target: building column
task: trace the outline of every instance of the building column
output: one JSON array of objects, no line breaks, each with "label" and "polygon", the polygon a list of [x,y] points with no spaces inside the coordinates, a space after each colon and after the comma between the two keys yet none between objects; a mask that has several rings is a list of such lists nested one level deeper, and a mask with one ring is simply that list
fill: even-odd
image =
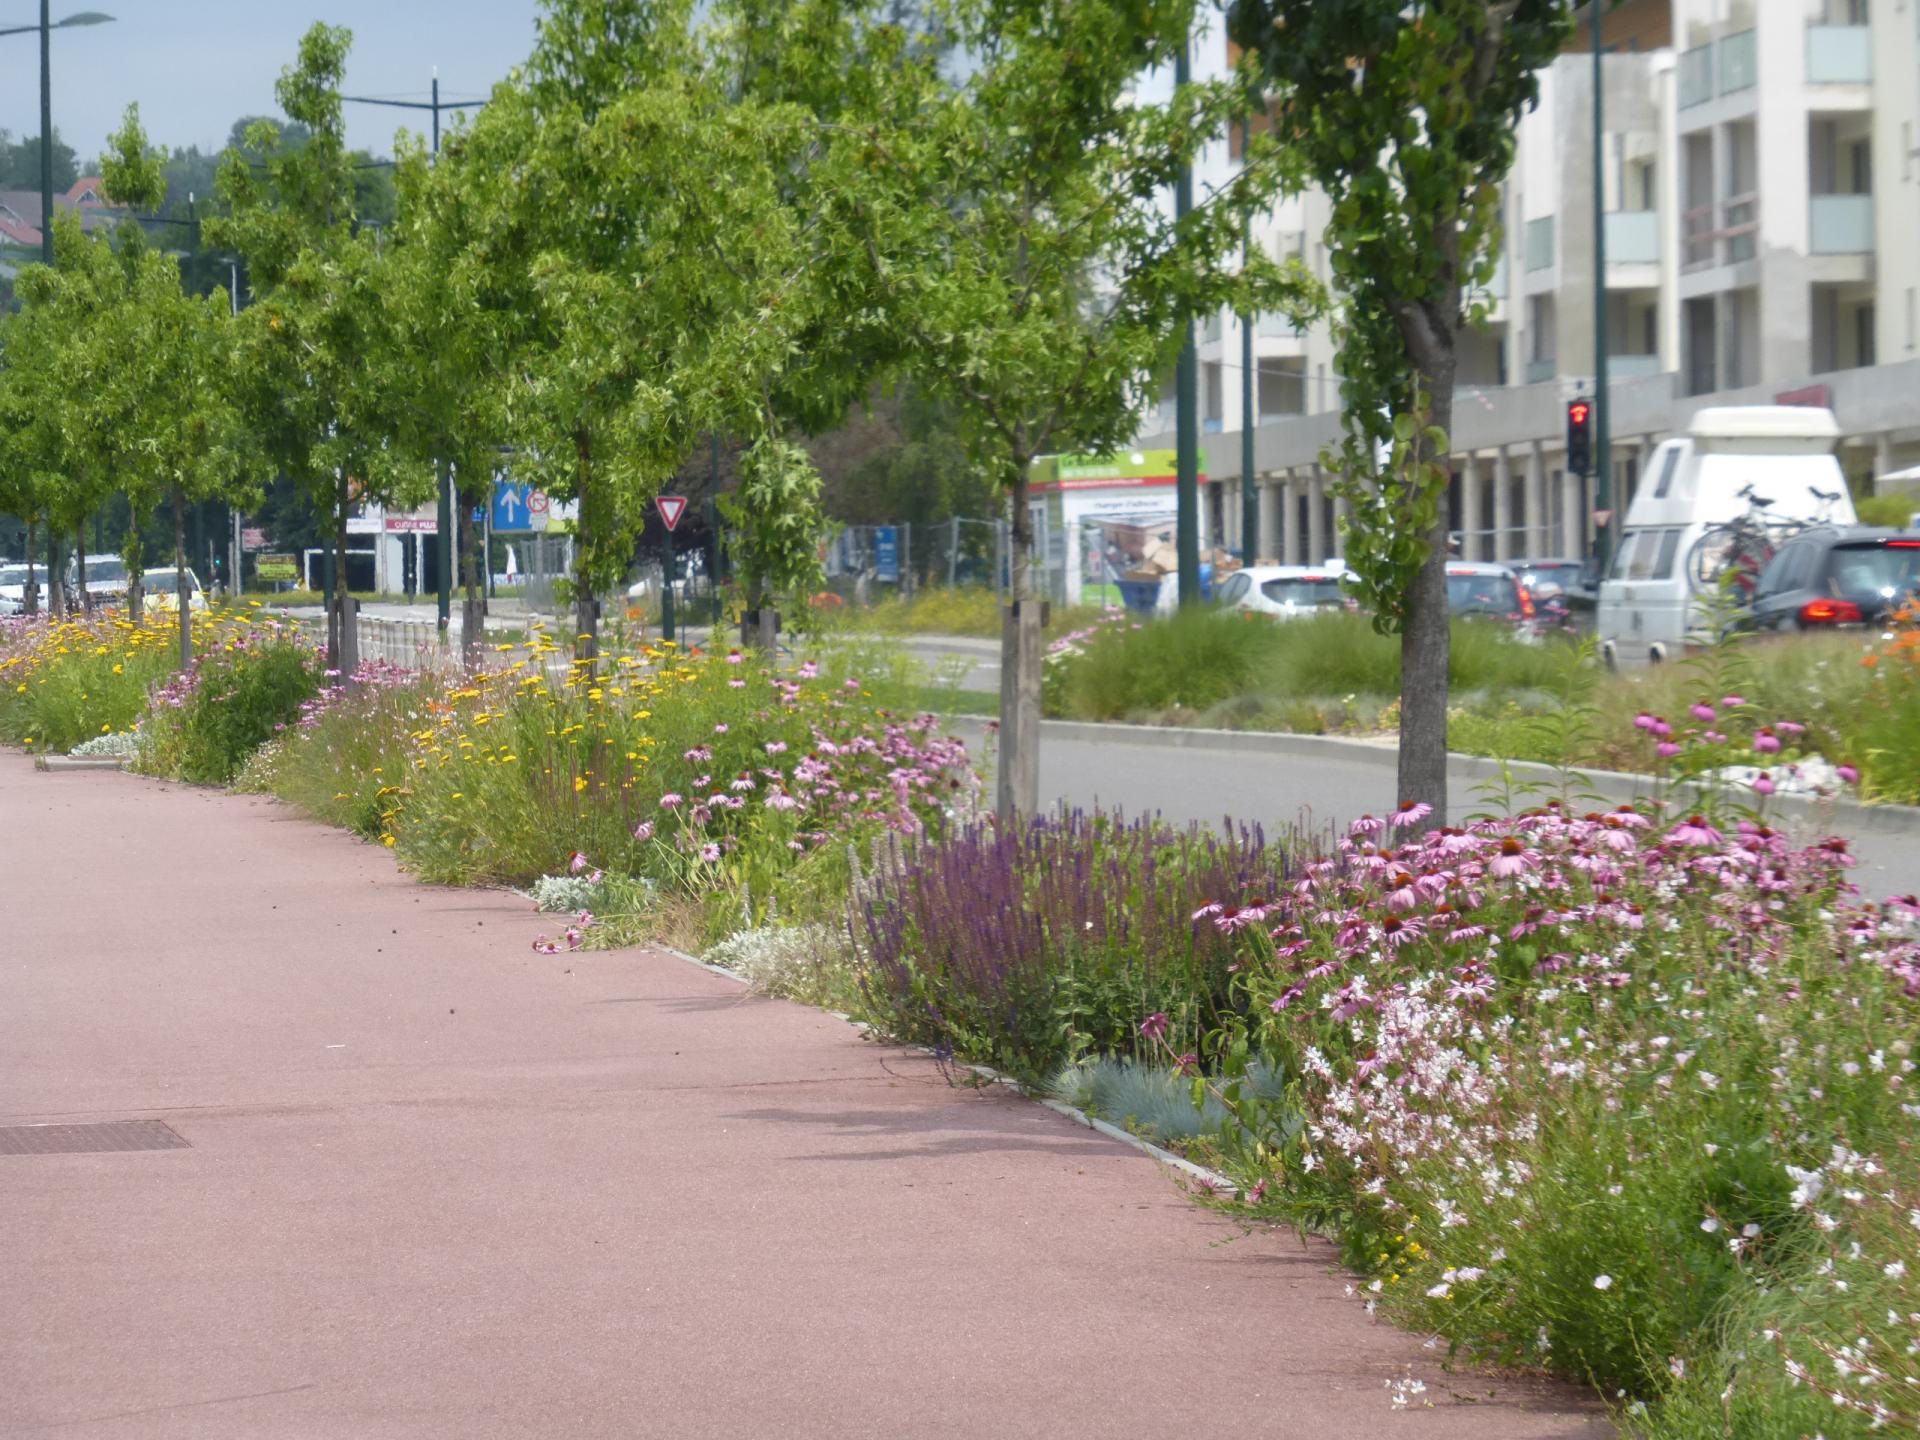
[{"label": "building column", "polygon": [[1280,489],[1278,481],[1273,477],[1264,477],[1257,490],[1258,528],[1254,549],[1256,561],[1275,556],[1277,552],[1277,520]]},{"label": "building column", "polygon": [[1875,481],[1894,470],[1893,449],[1891,432],[1883,432],[1874,436],[1874,450],[1873,477]]},{"label": "building column", "polygon": [[1580,504],[1579,477],[1570,470],[1562,469],[1560,476],[1561,512],[1561,555],[1571,558],[1585,557],[1587,551],[1585,536],[1585,518]]},{"label": "building column", "polygon": [[1481,527],[1485,508],[1481,495],[1481,478],[1476,456],[1470,451],[1461,455],[1461,467],[1459,472],[1460,504],[1461,558],[1470,561],[1478,561],[1485,557]]},{"label": "building column", "polygon": [[[1343,524],[1351,524],[1351,503],[1344,494],[1335,494],[1334,501],[1335,522],[1329,536],[1329,556],[1337,556],[1344,557],[1345,545]],[[1322,555],[1321,560],[1329,557]]]},{"label": "building column", "polygon": [[1529,553],[1539,556],[1552,555],[1556,549],[1551,528],[1542,442],[1534,441],[1528,447],[1525,465],[1525,481],[1526,543]]},{"label": "building column", "polygon": [[1308,524],[1306,528],[1304,564],[1319,564],[1327,555],[1326,545],[1325,498],[1324,476],[1320,466],[1316,463],[1308,467],[1306,490],[1308,505]]},{"label": "building column", "polygon": [[1495,450],[1493,468],[1494,504],[1493,508],[1495,533],[1492,555],[1497,560],[1504,561],[1515,557],[1517,552],[1513,530],[1512,495],[1512,473],[1507,449],[1503,446]]}]

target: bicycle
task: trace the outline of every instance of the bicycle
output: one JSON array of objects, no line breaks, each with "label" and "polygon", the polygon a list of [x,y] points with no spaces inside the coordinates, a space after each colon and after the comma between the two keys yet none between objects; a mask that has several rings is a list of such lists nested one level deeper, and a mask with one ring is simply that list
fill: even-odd
[{"label": "bicycle", "polygon": [[1706,529],[1688,551],[1686,572],[1690,588],[1697,593],[1728,591],[1741,601],[1750,598],[1764,569],[1785,542],[1804,531],[1829,524],[1832,509],[1842,497],[1840,492],[1828,492],[1813,488],[1810,492],[1820,504],[1819,515],[1812,520],[1771,518],[1768,512],[1773,500],[1756,494],[1750,482],[1737,493],[1749,506],[1744,514]]}]

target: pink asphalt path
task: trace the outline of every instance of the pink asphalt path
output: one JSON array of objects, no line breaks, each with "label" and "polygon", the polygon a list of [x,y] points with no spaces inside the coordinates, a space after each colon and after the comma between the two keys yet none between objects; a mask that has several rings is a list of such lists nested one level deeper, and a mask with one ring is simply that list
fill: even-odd
[{"label": "pink asphalt path", "polygon": [[[1326,1250],[1197,1209],[1153,1161],[1010,1094],[953,1087],[929,1059],[871,1043],[830,1015],[771,1000],[659,952],[534,954],[541,922],[517,896],[417,886],[379,849],[301,821],[277,804],[99,772],[47,774],[0,754],[0,804],[8,853],[0,911],[0,1124],[163,1119],[191,1149],[0,1157],[0,1436],[219,1437],[1102,1436],[1158,1435],[1561,1437],[1611,1433],[1573,1391],[1441,1372],[1438,1351],[1363,1314]],[[1392,1411],[1387,1379],[1422,1378],[1434,1407]]]}]

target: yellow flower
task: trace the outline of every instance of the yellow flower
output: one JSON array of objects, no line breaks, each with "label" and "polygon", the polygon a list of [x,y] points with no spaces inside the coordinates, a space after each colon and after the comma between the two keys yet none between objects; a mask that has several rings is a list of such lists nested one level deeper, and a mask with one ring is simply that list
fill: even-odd
[{"label": "yellow flower", "polygon": [[395,837],[389,833],[383,835],[382,842],[385,847],[392,848],[395,844]]},{"label": "yellow flower", "polygon": [[584,777],[575,777],[573,787],[576,794],[587,789],[588,782]]}]

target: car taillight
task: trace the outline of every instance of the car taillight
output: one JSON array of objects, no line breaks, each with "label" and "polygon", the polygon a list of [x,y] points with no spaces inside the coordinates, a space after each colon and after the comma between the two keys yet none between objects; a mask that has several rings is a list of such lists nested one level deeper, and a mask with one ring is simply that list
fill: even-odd
[{"label": "car taillight", "polygon": [[1886,543],[1888,548],[1913,549],[1920,549],[1920,540],[1893,540]]},{"label": "car taillight", "polygon": [[1803,624],[1826,624],[1859,623],[1864,619],[1860,606],[1849,601],[1823,598],[1808,602],[1799,610],[1799,618]]},{"label": "car taillight", "polygon": [[1528,588],[1523,585],[1516,585],[1520,602],[1520,612],[1523,619],[1530,619],[1535,616],[1536,610],[1534,599]]}]

